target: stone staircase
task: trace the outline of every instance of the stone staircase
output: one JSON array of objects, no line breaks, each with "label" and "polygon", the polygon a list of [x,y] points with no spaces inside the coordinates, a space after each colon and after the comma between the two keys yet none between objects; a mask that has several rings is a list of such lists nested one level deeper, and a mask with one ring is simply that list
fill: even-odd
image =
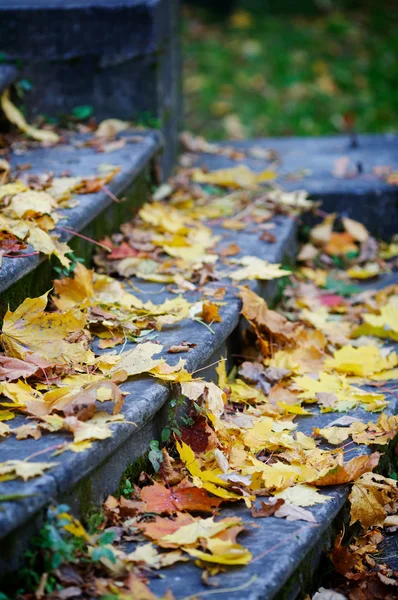
[{"label": "stone staircase", "polygon": [[[79,206],[63,211],[66,221],[60,222],[73,232],[62,231],[63,239],[90,265],[94,246],[72,232],[98,240],[115,231],[150,197],[160,162],[164,173],[169,172],[176,153],[176,117],[166,118],[166,103],[178,114],[179,101],[164,100],[162,86],[168,87],[171,63],[175,64],[178,43],[172,40],[177,27],[175,3],[164,0],[115,2],[115,12],[110,14],[104,1],[72,3],[71,23],[82,23],[85,18],[98,22],[98,29],[92,26],[85,41],[79,35],[74,38],[83,67],[79,73],[83,76],[97,60],[105,70],[98,88],[82,82],[80,91],[70,90],[71,81],[63,81],[60,73],[72,68],[74,57],[67,53],[59,40],[69,39],[64,11],[70,3],[53,0],[51,7],[59,36],[50,56],[40,46],[40,22],[46,2],[39,2],[27,17],[25,2],[19,0],[0,7],[0,18],[6,16],[20,29],[26,28],[29,17],[40,57],[33,62],[29,43],[21,46],[26,62],[22,74],[39,82],[29,109],[57,111],[62,99],[62,110],[71,110],[85,85],[91,88],[89,102],[96,108],[97,91],[101,88],[98,115],[130,118],[129,105],[138,106],[134,99],[142,82],[156,92],[155,105],[141,99],[146,108],[154,106],[160,118],[160,131],[129,131],[119,135],[136,139],[105,155],[81,144],[88,138],[72,133],[64,143],[52,148],[36,148],[10,158],[12,166],[29,162],[33,173],[53,172],[57,176],[66,170],[73,176],[96,174],[101,163],[111,163],[122,168],[105,190],[80,197]],[[49,503],[67,503],[76,515],[83,516],[116,489],[124,473],[134,471],[147,450],[151,440],[158,439],[167,419],[167,409],[171,394],[169,388],[147,377],[121,384],[127,394],[122,412],[127,422],[112,424],[113,437],[95,443],[83,453],[65,452],[55,459],[58,465],[42,476],[26,482],[11,481],[0,484],[0,494],[21,494],[17,501],[0,503],[0,578],[17,569],[31,537],[42,526]],[[398,187],[385,182],[374,168],[388,165],[398,171],[398,137],[393,135],[361,136],[354,140],[348,137],[275,139],[241,142],[233,145],[250,156],[250,149],[271,148],[277,158],[278,183],[290,190],[305,188],[316,199],[322,200],[324,211],[339,211],[363,222],[375,235],[396,233],[398,221]],[[323,552],[329,547],[339,520],[343,519],[348,491],[346,485],[328,491],[330,501],[311,509],[318,523],[290,522],[277,518],[259,519],[244,541],[255,558],[245,569],[234,569],[219,577],[226,597],[237,600],[246,597],[251,600],[281,598],[294,600],[310,587]],[[196,345],[186,356],[188,371],[202,370],[202,377],[215,380],[214,363],[224,356],[232,366],[240,318],[240,301],[228,291],[220,311],[223,322],[212,324],[213,332],[191,320],[185,320],[159,332],[157,339],[165,348],[164,357],[171,363],[167,348],[184,340],[195,341]],[[54,274],[49,261],[36,255],[20,259],[4,259],[0,275],[0,309],[2,316],[9,304],[13,309],[27,297],[37,296],[50,288]],[[259,243],[257,235],[248,231],[230,231],[214,226],[220,236],[219,249],[233,242],[240,246],[242,255],[254,255],[272,262],[293,263],[296,250],[297,221],[279,214],[273,219],[275,244]],[[150,586],[159,595],[170,588],[177,599],[205,591],[199,572],[191,562],[173,566]],[[0,460],[23,459],[39,454],[41,460],[53,460],[50,453],[67,438],[62,432],[36,439],[17,440],[12,436],[0,442]],[[106,55],[116,62],[107,63],[94,43],[107,29],[107,19],[114,19],[120,29],[117,39],[121,44],[127,24],[136,24],[137,30],[146,32],[146,37],[136,39],[129,28],[131,45],[113,48],[111,40]],[[238,161],[219,155],[198,153],[193,156],[194,164],[205,165],[210,171],[243,163],[260,172],[271,164],[264,159],[248,158]],[[171,296],[162,285],[130,279],[136,296],[159,303]],[[336,418],[335,414],[318,414],[301,420],[299,428],[307,434],[315,427],[324,427]],[[275,282],[251,282],[251,288],[270,302],[277,294]],[[0,91],[10,85],[20,73],[11,65],[0,65]],[[119,105],[108,104],[106,81],[113,86],[126,85]],[[245,522],[252,520],[246,509],[237,504],[222,511],[224,516],[238,513]],[[343,156],[347,156],[346,177],[333,176],[334,165]],[[11,63],[18,55],[11,53],[13,41],[10,35],[4,42]],[[143,70],[130,80],[125,76],[141,63]],[[389,411],[396,412],[396,397],[391,394]],[[41,106],[40,93],[48,85],[50,89]],[[185,295],[189,301],[199,300],[199,295],[190,292]],[[156,61],[156,75],[151,74],[149,62]],[[14,420],[16,427],[26,420],[21,416]],[[174,92],[178,89],[178,74],[172,84]],[[383,285],[398,280],[393,274]],[[363,418],[365,413],[359,408],[354,414]],[[359,446],[356,452],[365,453],[368,448]],[[128,55],[128,66],[119,58]],[[366,418],[377,420],[377,416],[366,413]],[[51,90],[51,81],[58,82]]]}]

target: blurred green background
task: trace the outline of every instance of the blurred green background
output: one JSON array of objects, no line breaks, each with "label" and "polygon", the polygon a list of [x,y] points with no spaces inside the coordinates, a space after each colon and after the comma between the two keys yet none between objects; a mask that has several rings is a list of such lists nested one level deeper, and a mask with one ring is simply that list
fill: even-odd
[{"label": "blurred green background", "polygon": [[232,2],[228,0],[191,0],[195,4],[184,5],[184,56],[185,128],[209,139],[237,139],[245,137],[291,135],[315,135],[339,133],[354,129],[359,132],[388,132],[398,130],[398,1],[362,1],[304,0],[300,2],[289,0],[244,0]]}]

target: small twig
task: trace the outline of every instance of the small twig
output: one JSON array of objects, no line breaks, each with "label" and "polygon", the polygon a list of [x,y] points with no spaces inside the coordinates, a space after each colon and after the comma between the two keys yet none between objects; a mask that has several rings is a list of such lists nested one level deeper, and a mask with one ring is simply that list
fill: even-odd
[{"label": "small twig", "polygon": [[36,452],[29,456],[24,459],[23,458],[23,462],[27,462],[33,458],[35,458],[40,455],[61,448],[65,445],[63,443],[61,444],[54,445]]},{"label": "small twig", "polygon": [[96,241],[91,238],[84,235],[75,231],[70,228],[66,227],[62,227],[58,226],[57,229],[72,234],[98,246],[105,250],[109,253],[113,251],[107,246]]},{"label": "small twig", "polygon": [[124,199],[120,199],[116,197],[113,193],[107,186],[103,185],[102,189],[114,202],[118,203],[122,203],[126,200]]},{"label": "small twig", "polygon": [[192,371],[192,374],[194,374],[201,371],[209,368],[215,365],[220,363],[221,361],[225,361],[228,359],[224,358],[222,358],[219,360],[214,362],[209,365],[207,365],[204,367],[198,369],[194,371]]},{"label": "small twig", "polygon": [[29,253],[25,253],[17,255],[3,254],[3,258],[24,258],[41,254],[37,251]]}]

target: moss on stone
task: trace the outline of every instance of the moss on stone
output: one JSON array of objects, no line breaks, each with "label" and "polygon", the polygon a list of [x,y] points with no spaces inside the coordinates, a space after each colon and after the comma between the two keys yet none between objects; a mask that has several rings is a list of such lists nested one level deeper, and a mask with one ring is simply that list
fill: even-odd
[{"label": "moss on stone", "polygon": [[135,482],[143,472],[148,472],[152,471],[152,467],[148,457],[148,451],[144,455],[138,458],[132,463],[128,464],[121,477],[119,485],[115,492],[115,496],[119,496],[123,495],[123,490],[125,489],[127,480],[130,480],[131,483]]}]

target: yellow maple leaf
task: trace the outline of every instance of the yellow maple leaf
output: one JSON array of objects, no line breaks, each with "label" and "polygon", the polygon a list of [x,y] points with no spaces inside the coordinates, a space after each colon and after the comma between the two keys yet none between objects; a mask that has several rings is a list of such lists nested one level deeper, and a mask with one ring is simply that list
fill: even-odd
[{"label": "yellow maple leaf", "polygon": [[158,227],[163,230],[173,234],[184,234],[188,233],[186,225],[190,223],[190,219],[182,214],[180,211],[173,209],[170,205],[166,206],[158,202],[154,202],[150,204],[147,203],[140,209],[139,214],[140,218],[146,223],[153,226]]},{"label": "yellow maple leaf", "polygon": [[151,568],[158,569],[166,567],[176,563],[177,562],[190,560],[182,554],[180,550],[166,553],[159,553],[158,551],[151,542],[145,544],[137,546],[135,550],[127,555],[125,559],[128,562],[137,563],[141,563]]},{"label": "yellow maple leaf", "polygon": [[257,173],[251,170],[247,165],[242,164],[235,167],[222,169],[206,173],[200,169],[196,169],[193,174],[192,179],[194,182],[201,183],[206,183],[225,187],[254,189],[258,187],[258,184],[268,181],[274,180],[277,176],[277,172],[270,170],[265,170],[261,173]]},{"label": "yellow maple leaf", "polygon": [[348,276],[354,279],[368,279],[373,278],[380,274],[381,268],[379,264],[375,262],[369,263],[363,266],[355,266],[351,268],[346,271]]},{"label": "yellow maple leaf", "polygon": [[94,362],[94,354],[86,348],[83,342],[66,342],[68,336],[81,334],[86,324],[87,317],[79,310],[69,310],[62,313],[54,312],[45,312],[48,299],[48,292],[37,298],[28,298],[13,312],[8,310],[4,318],[1,340],[7,356],[23,359],[30,353],[42,357],[51,364],[90,364]]},{"label": "yellow maple leaf", "polygon": [[354,337],[373,335],[382,338],[389,338],[395,341],[398,341],[398,306],[397,306],[391,302],[387,304],[380,309],[380,315],[376,315],[368,313],[362,316],[364,323],[355,329],[351,335]]},{"label": "yellow maple leaf", "polygon": [[386,508],[390,503],[391,507],[398,498],[398,492],[397,481],[393,479],[389,479],[380,475],[367,472],[357,479],[353,485],[349,498],[351,505],[351,524],[359,521],[364,529],[374,526],[383,526],[384,521],[387,514]]},{"label": "yellow maple leaf", "polygon": [[232,566],[235,565],[246,565],[252,560],[252,555],[249,550],[248,550],[239,544],[235,544],[230,541],[224,540],[217,540],[214,538],[210,538],[207,542],[207,548],[213,554],[192,548],[183,548],[183,550],[193,557],[206,562]]},{"label": "yellow maple leaf", "polygon": [[3,200],[7,196],[14,196],[15,194],[29,190],[29,188],[22,181],[16,180],[15,182],[6,184],[0,185],[0,200]]},{"label": "yellow maple leaf", "polygon": [[321,436],[327,440],[330,444],[334,445],[338,445],[347,439],[350,435],[351,431],[349,427],[341,427],[333,426],[329,427],[318,429],[320,428],[314,428],[314,433]]},{"label": "yellow maple leaf", "polygon": [[281,491],[274,494],[275,497],[284,499],[285,501],[298,506],[312,506],[319,503],[327,502],[331,497],[318,492],[317,488],[306,484],[298,484]]},{"label": "yellow maple leaf", "polygon": [[255,279],[264,280],[270,280],[290,275],[291,271],[280,268],[280,264],[269,263],[269,262],[256,256],[245,256],[238,259],[231,259],[231,263],[243,265],[242,267],[228,274],[230,278],[237,281],[241,281],[246,279],[251,280]]},{"label": "yellow maple leaf", "polygon": [[111,374],[124,372],[127,377],[136,375],[150,371],[155,367],[165,362],[164,359],[154,359],[153,356],[161,352],[163,348],[161,345],[150,342],[144,342],[137,345],[132,349],[120,354],[118,362],[113,366],[110,372]]},{"label": "yellow maple leaf", "polygon": [[49,193],[42,191],[28,190],[26,191],[20,192],[14,195],[7,210],[13,218],[29,218],[46,214],[50,215],[52,211],[56,208],[57,204]]},{"label": "yellow maple leaf", "polygon": [[213,471],[202,471],[197,462],[194,452],[188,445],[183,442],[177,442],[177,449],[181,459],[184,463],[186,468],[193,478],[195,485],[198,483],[203,487],[217,496],[227,499],[237,499],[241,498],[240,496],[223,488],[228,484],[219,477],[222,473],[220,469]]},{"label": "yellow maple leaf", "polygon": [[89,300],[94,296],[93,275],[93,270],[88,270],[82,263],[77,262],[73,273],[74,277],[66,277],[60,280],[53,281],[54,291],[56,295],[53,299],[54,304],[61,310],[66,310],[82,304],[85,300]]},{"label": "yellow maple leaf", "polygon": [[362,346],[358,348],[347,345],[335,351],[333,358],[327,359],[325,363],[326,367],[333,368],[342,373],[357,375],[371,378],[372,374],[395,367],[398,363],[398,355],[394,352],[390,353],[386,358],[382,355],[379,348],[375,346]]},{"label": "yellow maple leaf", "polygon": [[28,241],[36,251],[41,252],[49,256],[53,254],[58,258],[64,267],[69,267],[71,260],[65,255],[72,252],[71,248],[65,243],[60,241],[36,225],[34,221],[28,223],[29,233]]},{"label": "yellow maple leaf", "polygon": [[58,464],[53,462],[29,462],[22,460],[8,460],[0,463],[0,481],[8,481],[16,478],[20,478],[26,481],[32,478],[42,475],[47,470]]},{"label": "yellow maple leaf", "polygon": [[205,519],[198,519],[194,522],[186,525],[182,525],[178,530],[161,538],[162,542],[167,542],[167,544],[174,544],[178,546],[182,546],[194,544],[202,539],[207,540],[233,526],[241,525],[241,519],[238,517],[234,517],[226,518],[218,521],[214,521],[214,517],[210,517]]},{"label": "yellow maple leaf", "polygon": [[63,523],[62,528],[76,537],[83,538],[87,541],[90,541],[90,537],[79,520],[71,516],[69,513],[64,512],[57,514],[57,519]]},{"label": "yellow maple leaf", "polygon": [[34,139],[43,142],[55,143],[59,141],[59,135],[52,131],[38,129],[30,125],[26,122],[25,118],[16,106],[11,101],[9,97],[9,91],[8,89],[3,92],[1,99],[1,107],[8,120],[15,125],[22,131]]},{"label": "yellow maple leaf", "polygon": [[181,358],[176,365],[170,365],[163,361],[163,362],[152,368],[151,368],[149,372],[151,376],[155,377],[164,381],[168,381],[177,383],[181,383],[188,382],[192,380],[192,374],[188,372],[185,368],[186,361]]}]

